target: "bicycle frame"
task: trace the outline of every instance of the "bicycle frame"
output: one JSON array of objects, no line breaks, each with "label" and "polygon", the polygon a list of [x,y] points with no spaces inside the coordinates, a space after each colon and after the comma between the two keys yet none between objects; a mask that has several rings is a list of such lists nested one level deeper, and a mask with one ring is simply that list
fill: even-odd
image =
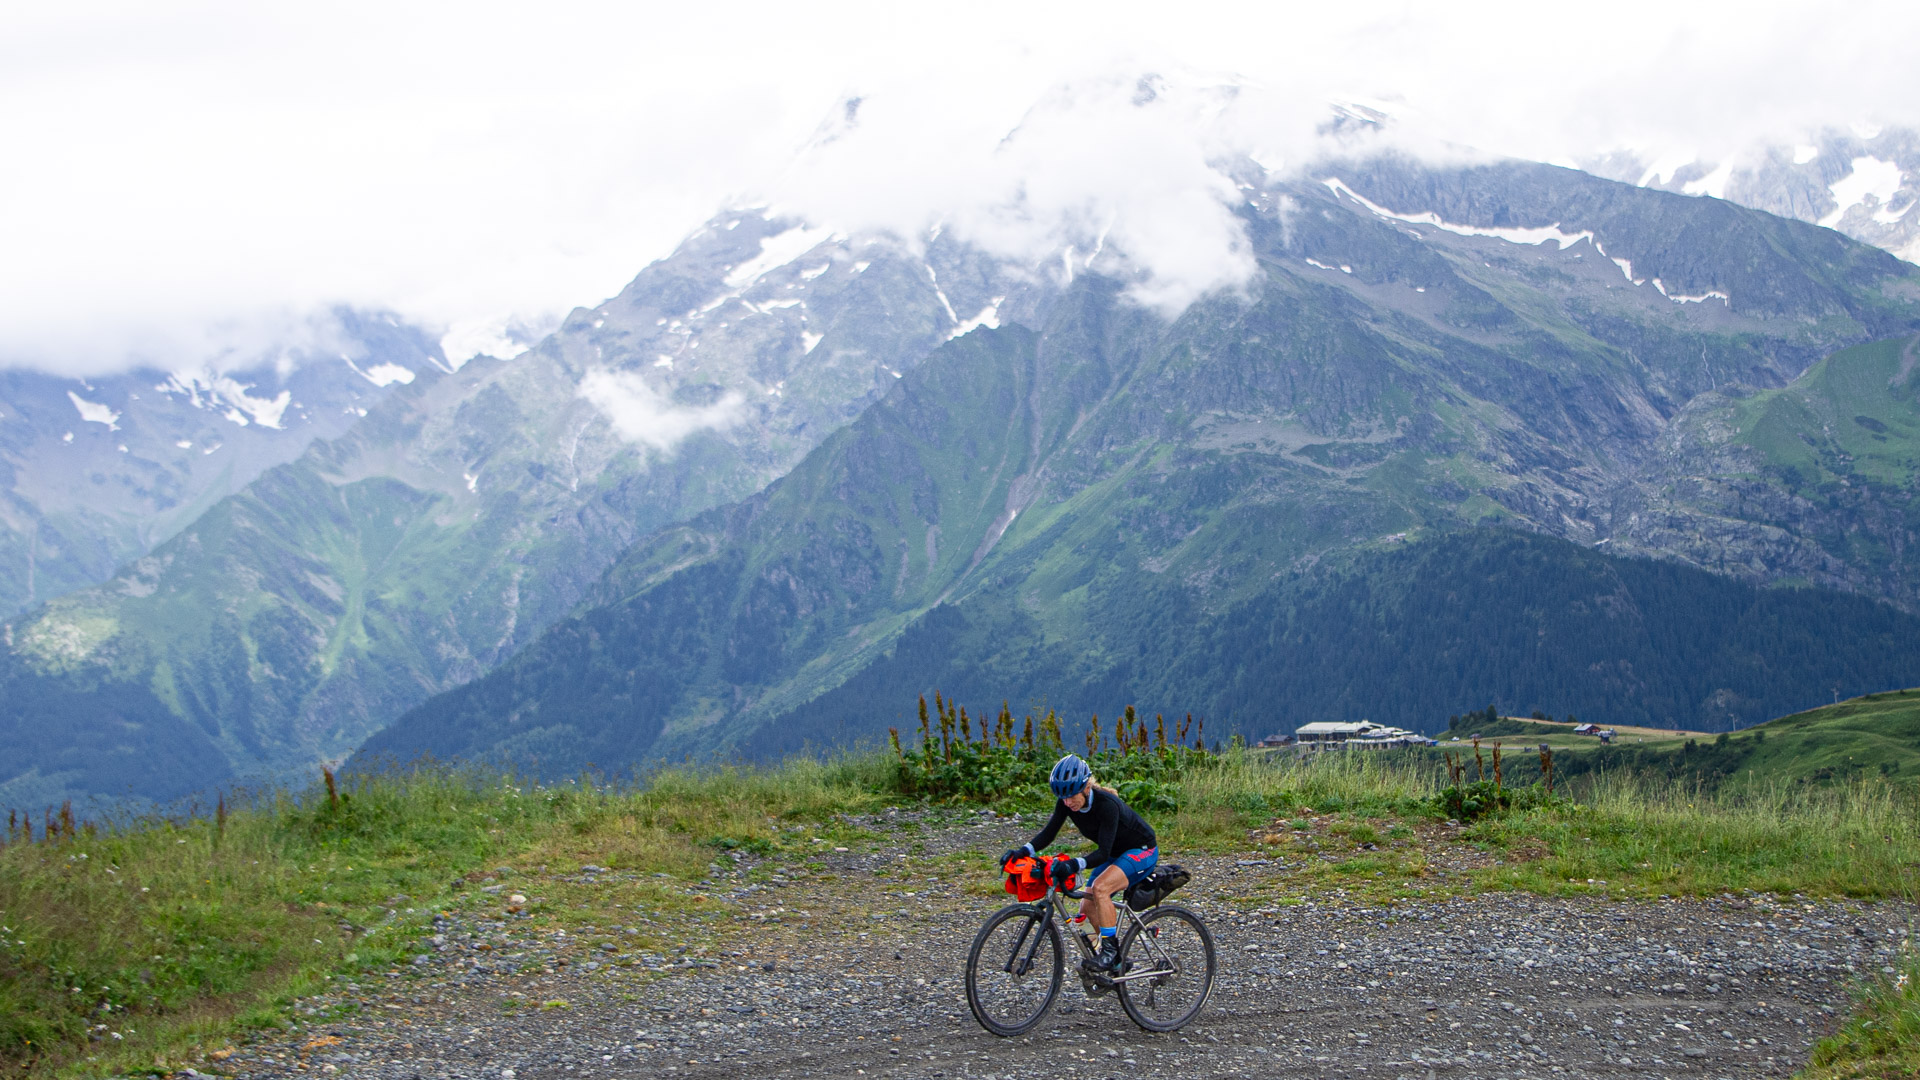
[{"label": "bicycle frame", "polygon": [[[1065,898],[1081,899],[1086,895],[1085,890],[1057,890],[1049,883],[1047,897],[1028,906],[1040,909],[1040,918],[1028,922],[1015,942],[1002,966],[1004,972],[1023,976],[1030,971],[1048,926],[1057,915],[1063,925],[1072,926],[1072,917],[1065,904]],[[1106,987],[1137,980],[1165,976],[1179,971],[1179,965],[1164,953],[1151,932],[1138,935],[1140,943],[1152,961],[1145,970],[1118,976],[1095,975],[1081,971],[1082,979]],[[1112,899],[1121,923],[1116,929],[1123,939],[1140,921],[1121,895]],[[1071,933],[1083,959],[1097,955],[1081,933]]]},{"label": "bicycle frame", "polygon": [[[1177,1031],[1192,1020],[1210,997],[1218,970],[1212,935],[1197,915],[1181,905],[1154,905],[1135,911],[1122,896],[1114,896],[1121,931],[1119,975],[1091,960],[1106,953],[1107,945],[1091,942],[1074,922],[1065,900],[1087,898],[1089,891],[1058,888],[1050,881],[1037,890],[1019,889],[1034,899],[1009,904],[992,913],[976,934],[966,959],[966,1000],[976,1019],[989,1032],[1002,1038],[1024,1035],[1038,1025],[1057,999],[1070,962],[1088,1000],[1113,993],[1132,1022],[1150,1032]],[[1062,949],[1062,923],[1076,933],[1078,950]]]}]

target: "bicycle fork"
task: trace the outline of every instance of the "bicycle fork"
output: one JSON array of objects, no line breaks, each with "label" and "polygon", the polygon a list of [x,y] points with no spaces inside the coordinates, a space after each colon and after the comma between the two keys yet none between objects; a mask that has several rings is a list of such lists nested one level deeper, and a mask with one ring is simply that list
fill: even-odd
[{"label": "bicycle fork", "polygon": [[1010,951],[1002,970],[1017,977],[1023,977],[1031,970],[1040,944],[1044,936],[1039,930],[1043,923],[1049,921],[1051,913],[1044,910],[1042,916],[1027,921]]}]

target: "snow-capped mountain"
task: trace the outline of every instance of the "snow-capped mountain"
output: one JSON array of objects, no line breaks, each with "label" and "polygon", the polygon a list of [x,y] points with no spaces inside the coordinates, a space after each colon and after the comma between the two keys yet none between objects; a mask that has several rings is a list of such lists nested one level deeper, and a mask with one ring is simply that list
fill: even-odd
[{"label": "snow-capped mountain", "polygon": [[[820,230],[757,209],[722,213],[606,303],[573,311],[551,336],[509,360],[483,355],[451,371],[428,365],[387,386],[346,431],[269,470],[102,584],[68,593],[8,623],[0,656],[0,694],[36,695],[58,737],[0,770],[0,804],[64,792],[133,790],[162,799],[229,776],[271,774],[340,756],[428,695],[484,674],[574,607],[623,549],[656,529],[759,491],[889,391],[933,350],[971,329],[1044,318],[1066,272],[999,263],[945,236],[918,243]],[[248,431],[219,409],[195,409],[185,381],[167,394],[146,388],[203,425],[179,441]],[[127,416],[120,400],[95,387],[86,402]],[[283,387],[259,386],[247,397],[273,403]],[[393,371],[359,366],[376,380]]]},{"label": "snow-capped mountain", "polygon": [[410,382],[421,368],[441,363],[431,337],[391,317],[341,312],[330,352],[269,355],[245,366],[173,371],[139,370],[105,377],[75,378],[25,370],[0,371],[0,611],[9,614],[101,581],[176,533],[217,501],[240,490],[268,469],[297,458],[314,440],[338,437],[396,386]]},{"label": "snow-capped mountain", "polygon": [[1804,142],[1771,145],[1725,161],[1704,160],[1687,152],[1654,157],[1622,151],[1581,162],[1588,171],[1616,180],[1672,192],[1721,198],[1782,216],[1834,228],[1855,239],[1884,249],[1909,262],[1920,263],[1920,164],[1920,133],[1908,128],[1864,126],[1828,128]]},{"label": "snow-capped mountain", "polygon": [[[1668,533],[1615,528],[1610,515],[1666,421],[1704,393],[1789,384],[1832,350],[1910,331],[1911,268],[1843,237],[1709,199],[1689,199],[1513,161],[1436,169],[1365,153],[1379,116],[1348,109],[1325,135],[1347,158],[1289,170],[1250,156],[1165,179],[1193,213],[1137,212],[1130,226],[1073,199],[1018,200],[989,226],[1051,214],[1074,228],[1024,228],[992,251],[937,227],[903,239],[762,208],[722,212],[606,302],[572,311],[549,336],[458,365],[431,362],[450,353],[409,331],[352,359],[230,374],[149,373],[109,383],[46,380],[15,396],[33,412],[12,478],[22,584],[14,610],[49,595],[44,560],[58,510],[99,536],[129,530],[58,598],[5,624],[0,688],[39,695],[67,733],[0,777],[0,801],[137,788],[161,799],[203,784],[336,759],[434,694],[487,675],[585,604],[622,604],[733,548],[735,537],[662,531],[733,503],[751,526],[755,496],[907,387],[927,357],[945,355],[958,399],[980,344],[1031,333],[1073,373],[1031,404],[1091,410],[1062,421],[1073,452],[1046,461],[1056,476],[1103,473],[1116,446],[1163,442],[1204,458],[1272,453],[1275,484],[1308,493],[1258,521],[1352,520],[1362,473],[1404,451],[1406,468],[1375,477],[1401,504],[1370,519],[1392,537],[1419,521],[1513,520],[1573,540],[1681,554]],[[750,618],[711,639],[725,667],[687,731],[752,706],[743,696],[771,646],[752,635],[770,611],[813,612],[840,601],[800,586],[822,561],[864,590],[899,568],[956,560],[963,577],[1001,540],[1053,519],[1026,513],[1039,481],[1022,476],[971,537],[952,519],[910,536],[829,515],[793,520],[796,538],[831,519],[842,532],[794,555],[795,572],[741,585]],[[1890,189],[1859,146],[1840,143],[1786,156],[1808,220],[1905,228],[1907,166]],[[999,476],[974,441],[1007,426],[999,400],[912,438],[935,440],[942,470]],[[1792,573],[1908,599],[1912,575],[1795,552]],[[1736,197],[1741,170],[1619,161],[1633,182]],[[1162,312],[1148,253],[1241,286],[1195,288],[1203,302]],[[877,453],[821,504],[890,485],[899,462]],[[1022,128],[1035,161],[1073,124],[1037,113]],[[1150,409],[1117,397],[1134,369],[1166,382]],[[535,751],[559,729],[529,721],[493,749]],[[1246,371],[1275,380],[1271,405],[1248,414]],[[905,608],[862,630],[862,648],[885,648]],[[565,678],[515,667],[574,709]],[[1150,505],[1139,519],[1168,530],[1191,513]],[[224,455],[242,448],[254,475],[218,472]],[[795,699],[826,686],[811,675],[779,691]],[[1123,96],[1129,110],[1161,100],[1149,86]],[[1225,566],[1211,554],[1191,567],[1198,583]],[[1759,579],[1787,572],[1756,556]],[[1253,475],[1220,473],[1223,493]]]}]

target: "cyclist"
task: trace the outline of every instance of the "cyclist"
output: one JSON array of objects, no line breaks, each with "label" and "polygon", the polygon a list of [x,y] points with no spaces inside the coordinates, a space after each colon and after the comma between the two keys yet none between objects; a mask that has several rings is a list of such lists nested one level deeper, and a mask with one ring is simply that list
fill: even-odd
[{"label": "cyclist", "polygon": [[1125,974],[1119,965],[1118,916],[1111,897],[1148,875],[1157,863],[1157,838],[1152,828],[1112,790],[1096,784],[1089,764],[1074,754],[1062,757],[1051,770],[1049,784],[1058,801],[1048,822],[1025,846],[1007,851],[1001,859],[1002,867],[1022,856],[1036,856],[1053,842],[1064,821],[1071,820],[1082,835],[1097,845],[1088,855],[1053,863],[1054,887],[1063,889],[1066,877],[1078,871],[1084,874],[1087,896],[1081,902],[1080,915],[1097,929],[1100,943],[1097,956],[1083,962],[1087,971],[1106,974]]}]

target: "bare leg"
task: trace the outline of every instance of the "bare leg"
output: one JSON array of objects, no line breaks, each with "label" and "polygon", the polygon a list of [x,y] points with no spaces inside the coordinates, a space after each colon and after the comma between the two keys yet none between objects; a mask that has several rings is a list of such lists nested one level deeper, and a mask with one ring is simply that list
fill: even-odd
[{"label": "bare leg", "polygon": [[1082,909],[1089,917],[1089,921],[1095,928],[1108,928],[1117,926],[1117,911],[1112,901],[1112,896],[1124,890],[1128,884],[1125,872],[1116,865],[1108,865],[1088,890],[1090,894],[1083,903]]}]

